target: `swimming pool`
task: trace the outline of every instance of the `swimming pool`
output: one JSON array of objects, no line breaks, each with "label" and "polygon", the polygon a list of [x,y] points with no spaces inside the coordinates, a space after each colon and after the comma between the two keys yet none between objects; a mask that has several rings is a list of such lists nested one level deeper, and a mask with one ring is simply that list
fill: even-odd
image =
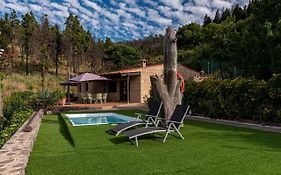
[{"label": "swimming pool", "polygon": [[91,125],[110,124],[123,123],[133,121],[137,121],[138,119],[124,115],[113,113],[83,113],[81,114],[65,114],[65,116],[69,119],[73,126]]}]

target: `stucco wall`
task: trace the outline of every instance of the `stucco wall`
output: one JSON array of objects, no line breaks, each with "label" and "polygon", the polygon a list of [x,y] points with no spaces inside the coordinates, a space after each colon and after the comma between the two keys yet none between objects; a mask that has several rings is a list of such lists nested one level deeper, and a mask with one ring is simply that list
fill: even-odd
[{"label": "stucco wall", "polygon": [[183,76],[184,80],[188,80],[193,79],[195,75],[199,75],[199,72],[196,71],[186,67],[179,64],[178,64],[177,68],[179,73]]},{"label": "stucco wall", "polygon": [[[79,83],[81,84],[81,92],[80,92],[77,90],[77,92],[81,93],[95,93],[104,92],[106,87],[106,82],[100,81],[94,81],[90,82],[84,82]],[[86,84],[88,83],[88,91],[86,91]],[[79,89],[79,85],[78,84],[77,88],[78,90]]]},{"label": "stucco wall", "polygon": [[[143,69],[143,70],[141,73],[141,103],[144,103],[147,98],[148,96],[149,98],[149,93],[151,88],[150,75],[154,75],[156,74],[159,76],[163,74],[163,65],[158,65],[154,66],[149,66]],[[194,76],[199,74],[198,72],[184,66],[178,64],[178,66],[177,68],[179,73],[183,76],[184,80],[194,79],[193,78]]]},{"label": "stucco wall", "polygon": [[130,102],[135,103],[140,103],[141,101],[141,93],[140,95],[141,91],[140,83],[141,79],[141,76],[134,76],[130,77]]},{"label": "stucco wall", "polygon": [[118,83],[122,80],[123,80],[125,79],[117,78],[112,78],[112,80],[116,82],[116,86],[117,90],[116,92],[109,92],[108,95],[108,100],[106,101],[112,102],[116,102],[120,101],[120,83]]}]

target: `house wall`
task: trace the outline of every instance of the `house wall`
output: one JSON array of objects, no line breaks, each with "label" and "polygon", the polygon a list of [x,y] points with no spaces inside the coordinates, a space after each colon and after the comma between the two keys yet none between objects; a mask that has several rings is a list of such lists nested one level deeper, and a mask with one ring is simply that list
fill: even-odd
[{"label": "house wall", "polygon": [[[95,93],[104,92],[106,87],[106,82],[100,81],[91,81],[93,82],[83,82],[79,83],[81,84],[81,91],[79,92],[79,84],[77,87],[77,92],[79,93]],[[88,91],[86,91],[86,84],[88,83]]]},{"label": "house wall", "polygon": [[122,81],[126,79],[124,78],[112,78],[112,80],[116,82],[116,86],[117,90],[116,92],[109,92],[108,94],[107,101],[110,102],[116,102],[120,101],[120,81]]},{"label": "house wall", "polygon": [[107,82],[101,81],[92,81],[94,82],[89,82],[89,92],[94,93],[98,93],[105,92],[106,90],[106,86]]},{"label": "house wall", "polygon": [[193,79],[195,75],[199,75],[199,72],[196,71],[182,65],[178,64],[177,68],[179,73],[182,75],[185,81],[188,80]]},{"label": "house wall", "polygon": [[[139,103],[140,101],[140,76],[130,76],[130,82],[129,89],[130,87],[129,94],[130,102],[133,103]],[[116,92],[109,92],[108,95],[108,101],[120,101],[120,81],[126,81],[127,79],[127,77],[123,77],[125,78],[112,78],[112,80],[116,82],[117,90]]]},{"label": "house wall", "polygon": [[141,89],[140,98],[140,102],[143,103],[146,101],[149,96],[150,92],[149,94],[151,88],[150,75],[155,75],[155,74],[159,75],[163,74],[163,65],[158,65],[156,66],[149,66],[143,69],[141,73]]},{"label": "house wall", "polygon": [[[156,74],[159,76],[163,74],[163,65],[158,65],[154,66],[149,66],[143,69],[141,73],[141,89],[140,102],[143,104],[150,95],[151,85],[150,79],[150,75],[154,75]],[[179,73],[183,76],[184,80],[188,80],[193,79],[193,78],[195,75],[199,75],[199,72],[193,70],[187,67],[186,67],[179,64],[177,68]]]},{"label": "house wall", "polygon": [[139,75],[137,76],[133,76],[129,77],[130,79],[130,102],[135,103],[140,103],[141,101],[141,84],[140,86],[141,82],[140,83],[141,79],[141,76]]}]

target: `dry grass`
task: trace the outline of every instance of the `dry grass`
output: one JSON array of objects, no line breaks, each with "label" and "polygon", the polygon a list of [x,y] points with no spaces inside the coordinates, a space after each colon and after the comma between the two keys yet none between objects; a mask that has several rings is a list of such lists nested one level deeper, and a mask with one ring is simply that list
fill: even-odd
[{"label": "dry grass", "polygon": [[[41,79],[40,75],[25,75],[13,73],[14,74],[7,75],[3,82],[4,87],[3,88],[3,94],[4,98],[8,96],[13,92],[19,91],[23,91],[30,90],[36,92],[40,90],[41,90]],[[45,89],[54,90],[59,90],[63,87],[60,86],[60,82],[62,82],[66,80],[67,79],[63,76],[48,75],[46,76],[45,85]]]}]

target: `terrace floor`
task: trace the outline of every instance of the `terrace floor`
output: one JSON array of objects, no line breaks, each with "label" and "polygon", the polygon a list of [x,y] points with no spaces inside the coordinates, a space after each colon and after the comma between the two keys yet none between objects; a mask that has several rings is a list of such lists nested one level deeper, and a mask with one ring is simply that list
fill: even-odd
[{"label": "terrace floor", "polygon": [[[41,127],[27,166],[26,171],[28,175],[37,174],[59,174],[88,174],[125,175],[129,174],[140,175],[159,175],[167,174],[171,175],[175,174],[179,175],[192,174],[279,174],[281,171],[280,165],[281,153],[281,134],[254,130],[197,121],[186,120],[184,126],[181,131],[186,140],[180,140],[170,135],[163,145],[161,136],[149,136],[140,138],[139,143],[139,147],[132,145],[124,135],[116,136],[108,135],[105,131],[111,127],[110,125],[88,126],[73,127],[66,118],[56,115],[50,115],[43,118]],[[129,115],[133,115],[136,111],[131,110],[129,111],[122,110],[114,112]]]},{"label": "terrace floor", "polygon": [[101,109],[105,110],[120,109],[133,109],[146,110],[148,109],[146,104],[142,103],[136,103],[118,102],[109,102],[105,103],[101,103],[103,104],[98,103],[94,104],[95,103],[91,104],[73,103],[73,104],[61,106],[64,108],[79,108],[85,107]]}]

